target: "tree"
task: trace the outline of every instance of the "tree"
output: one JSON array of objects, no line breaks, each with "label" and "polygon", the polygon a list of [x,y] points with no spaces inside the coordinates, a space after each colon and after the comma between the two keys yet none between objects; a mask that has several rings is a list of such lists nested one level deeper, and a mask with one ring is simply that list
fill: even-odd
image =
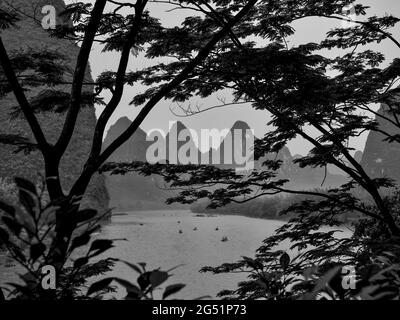
[{"label": "tree", "polygon": [[[304,201],[291,207],[283,213],[293,212],[297,215],[274,236],[267,239],[257,253],[257,260],[244,259],[238,262],[204,270],[218,273],[240,271],[249,266],[253,272],[248,283],[242,283],[239,289],[226,295],[244,298],[269,297],[294,297],[317,284],[313,280],[290,293],[285,289],[309,268],[316,266],[322,267],[318,274],[325,283],[322,275],[332,267],[333,262],[350,263],[365,271],[375,263],[375,259],[383,259],[385,249],[395,256],[398,251],[397,242],[400,235],[399,213],[396,194],[387,194],[387,189],[395,187],[395,182],[388,178],[370,177],[352,155],[348,140],[368,131],[376,131],[384,135],[388,143],[400,143],[399,134],[385,131],[375,119],[386,121],[399,130],[399,90],[395,85],[400,75],[399,58],[387,63],[383,54],[361,47],[386,40],[392,41],[400,49],[399,41],[388,31],[400,21],[394,16],[360,18],[366,14],[367,7],[354,4],[354,1],[313,1],[305,3],[294,1],[277,2],[265,1],[259,12],[254,13],[253,20],[258,22],[233,31],[237,38],[263,39],[262,43],[254,41],[223,43],[197,68],[191,77],[172,93],[182,103],[195,94],[206,97],[222,89],[230,88],[234,96],[233,104],[252,103],[255,109],[264,110],[272,116],[271,123],[276,128],[255,143],[256,158],[263,163],[264,168],[241,176],[230,170],[222,170],[214,167],[194,166],[150,165],[141,163],[109,164],[102,169],[116,174],[136,171],[146,175],[159,173],[174,187],[186,189],[169,202],[192,203],[200,199],[208,199],[211,207],[223,206],[232,202],[241,203],[265,196],[279,194],[302,194],[321,198]],[[277,152],[291,140],[300,136],[314,147],[308,155],[295,160],[301,167],[326,167],[329,163],[343,170],[349,176],[349,183],[323,192],[285,189],[286,180],[277,179],[276,172],[280,165],[279,161],[266,160],[265,154]],[[307,43],[291,48],[285,38],[295,33],[291,22],[310,16],[354,22],[351,26],[333,29],[321,43]],[[355,235],[350,239],[338,240],[333,232],[323,232],[319,230],[323,225],[338,226],[342,224],[340,218],[343,214],[358,215]],[[285,240],[290,240],[295,248],[307,251],[298,257],[289,271],[287,263],[280,263],[282,252],[273,248]],[[162,69],[167,80],[175,72],[169,68],[161,65],[149,68],[149,73],[142,75],[148,83],[156,83],[159,77],[155,78],[150,71]],[[353,21],[342,14],[343,6],[353,4],[359,20]],[[324,53],[331,48],[342,50],[340,56],[333,58]],[[135,103],[140,104],[154,94],[150,91]],[[384,265],[398,265],[398,261],[392,257]],[[373,104],[384,104],[383,111],[377,112]],[[318,135],[309,134],[308,127],[314,128]],[[185,109],[185,115],[194,114],[190,109]]]},{"label": "tree", "polygon": [[[168,97],[193,71],[210,53],[219,42],[224,40],[231,33],[231,29],[241,21],[248,21],[248,14],[254,7],[258,0],[240,1],[219,1],[206,3],[217,8],[228,8],[232,14],[227,24],[210,26],[211,28],[193,31],[189,27],[193,18],[187,18],[182,25],[171,28],[164,27],[158,20],[152,17],[147,9],[148,1],[125,2],[98,0],[93,5],[80,2],[68,6],[62,14],[66,23],[59,26],[49,35],[81,43],[80,50],[72,75],[71,92],[67,93],[51,88],[56,85],[65,83],[64,76],[66,70],[62,63],[63,57],[56,53],[46,50],[35,52],[24,52],[13,55],[7,53],[0,36],[0,61],[3,71],[1,75],[1,94],[14,93],[21,112],[29,124],[36,142],[29,142],[15,136],[3,137],[7,144],[14,144],[28,151],[35,149],[41,152],[44,160],[47,189],[52,202],[57,202],[62,208],[56,212],[56,235],[53,244],[54,262],[57,267],[63,263],[76,223],[71,218],[71,210],[63,208],[72,205],[72,212],[79,212],[79,202],[86,190],[92,176],[114,151],[129,139],[149,113],[161,100]],[[176,73],[160,87],[154,88],[154,96],[148,101],[130,127],[102,152],[102,139],[107,123],[119,104],[123,95],[125,86],[132,85],[140,79],[131,77],[127,69],[131,54],[144,50],[148,59],[163,56],[163,52],[159,50],[157,43],[162,37],[173,38],[180,34],[189,34],[193,37],[187,45],[196,42],[189,54],[182,60],[173,64],[176,68]],[[112,95],[100,116],[93,134],[92,148],[82,172],[71,190],[66,191],[62,190],[59,173],[59,164],[74,132],[79,112],[88,102],[101,102],[100,94],[108,89]],[[95,93],[85,93],[82,89],[84,85],[84,78],[91,50],[95,42],[102,44],[105,51],[115,51],[119,53],[119,63],[117,72],[105,72],[95,81]],[[65,113],[65,122],[58,141],[53,144],[48,142],[34,113],[45,111]],[[21,13],[7,2],[0,10],[1,29],[10,28],[16,24]],[[24,90],[29,87],[39,87],[44,85],[48,87],[31,100],[27,99]],[[171,1],[171,5],[180,7],[191,6],[201,6],[202,2],[190,1]],[[199,21],[205,19],[198,16]]]},{"label": "tree", "polygon": [[[258,159],[270,152],[278,152],[288,141],[300,136],[314,147],[309,155],[296,160],[299,166],[324,167],[331,163],[346,172],[351,180],[341,191],[347,191],[357,185],[367,192],[374,202],[380,215],[394,234],[399,235],[399,231],[383,202],[379,189],[392,185],[388,179],[374,179],[368,176],[351,154],[352,149],[348,147],[348,140],[367,131],[377,131],[383,133],[390,142],[399,142],[398,135],[383,131],[370,115],[377,116],[399,128],[396,102],[398,90],[394,85],[399,75],[399,60],[395,59],[388,67],[379,67],[384,61],[384,54],[372,50],[356,51],[359,45],[382,41],[387,38],[399,44],[386,29],[395,25],[400,20],[390,16],[382,18],[372,17],[367,21],[346,29],[340,28],[329,32],[326,40],[319,44],[311,43],[289,48],[283,40],[294,32],[289,23],[304,17],[317,16],[326,18],[345,19],[339,15],[343,8],[343,3],[312,3],[305,8],[291,1],[283,5],[276,4],[271,10],[271,3],[265,4],[260,24],[245,29],[245,33],[237,36],[260,36],[275,41],[261,48],[254,42],[223,44],[197,68],[192,78],[182,83],[173,94],[175,99],[186,100],[193,95],[207,96],[223,88],[233,89],[235,103],[252,103],[255,109],[265,110],[272,115],[272,123],[276,129],[257,142],[256,152]],[[293,192],[281,188],[283,181],[270,185],[265,182],[274,177],[273,173],[264,172],[251,174],[249,179],[238,176],[234,178],[246,181],[231,199],[241,194],[250,186],[258,187],[265,191],[280,192]],[[156,83],[161,76],[153,77],[151,70],[162,69],[167,80],[175,71],[161,65],[149,68],[149,73],[142,75],[149,83]],[[209,176],[207,171],[202,177],[206,180],[194,179],[206,184],[236,183],[231,176],[221,179]],[[329,58],[320,54],[322,49],[352,49],[337,58]],[[375,103],[385,103],[389,106],[384,113],[378,113],[370,106]],[[354,202],[349,208],[377,218],[375,214],[366,212]],[[152,96],[151,90],[135,102],[139,104]],[[306,129],[310,126],[317,130],[319,137],[311,136]],[[357,4],[356,9],[359,15],[365,14],[366,7]],[[268,160],[266,167],[274,171],[278,164]],[[367,116],[359,111],[371,112]],[[208,79],[206,84],[201,79]]]}]

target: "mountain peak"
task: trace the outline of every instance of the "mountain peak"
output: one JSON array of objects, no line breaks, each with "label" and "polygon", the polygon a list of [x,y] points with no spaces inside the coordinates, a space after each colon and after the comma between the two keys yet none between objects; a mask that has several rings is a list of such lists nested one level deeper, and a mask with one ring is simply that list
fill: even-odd
[{"label": "mountain peak", "polygon": [[236,121],[232,127],[232,130],[237,129],[246,130],[250,130],[250,127],[246,122],[239,120],[237,121]]},{"label": "mountain peak", "polygon": [[128,117],[125,116],[120,118],[112,125],[114,126],[127,128],[132,122]]},{"label": "mountain peak", "polygon": [[183,130],[187,129],[187,127],[180,121],[176,121],[176,123],[175,121],[170,129],[171,132],[171,130],[176,128],[176,129],[178,133]]}]

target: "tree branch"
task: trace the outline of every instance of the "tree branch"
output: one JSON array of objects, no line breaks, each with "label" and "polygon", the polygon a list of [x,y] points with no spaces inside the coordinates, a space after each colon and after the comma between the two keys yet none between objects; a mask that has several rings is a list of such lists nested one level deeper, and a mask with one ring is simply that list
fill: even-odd
[{"label": "tree branch", "polygon": [[67,113],[63,129],[55,147],[56,155],[61,158],[67,147],[72,137],[81,105],[82,89],[89,58],[92,47],[102,16],[107,0],[97,0],[92,11],[90,21],[87,27],[80,51],[77,60],[71,92],[71,105]]},{"label": "tree branch", "polygon": [[44,154],[48,152],[50,147],[45,137],[41,127],[29,103],[12,67],[12,65],[5,48],[1,36],[0,38],[0,61],[1,65],[10,85],[13,89],[14,94],[30,127],[37,142],[39,148],[42,152]]},{"label": "tree branch", "polygon": [[98,165],[100,165],[105,162],[112,153],[120,146],[130,138],[130,137],[137,129],[149,113],[162,98],[175,87],[185,80],[188,75],[194,70],[196,66],[206,58],[213,48],[220,40],[231,32],[231,28],[242,19],[257,2],[259,0],[250,0],[235,17],[220,30],[207,44],[198,54],[176,78],[162,88],[156,95],[151,98],[138,115],[128,129],[124,132],[101,154]]},{"label": "tree branch", "polygon": [[113,95],[110,101],[100,116],[97,123],[93,139],[92,147],[87,164],[89,166],[94,164],[101,152],[103,135],[108,121],[119,104],[123,96],[125,81],[125,75],[128,65],[131,50],[137,39],[141,25],[143,12],[148,0],[144,1],[138,1],[135,12],[135,17],[126,42],[122,50],[121,56],[117,73]]}]

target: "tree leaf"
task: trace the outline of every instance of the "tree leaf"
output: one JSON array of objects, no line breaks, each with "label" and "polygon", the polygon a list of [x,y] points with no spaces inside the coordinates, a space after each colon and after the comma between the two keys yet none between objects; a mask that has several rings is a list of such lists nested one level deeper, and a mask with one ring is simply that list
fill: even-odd
[{"label": "tree leaf", "polygon": [[242,258],[243,258],[250,267],[256,270],[261,270],[263,267],[263,265],[259,262],[251,258],[243,256]]},{"label": "tree leaf", "polygon": [[89,243],[90,239],[91,239],[90,234],[86,233],[85,233],[81,235],[77,237],[76,237],[72,240],[71,245],[69,251],[70,252],[71,252],[77,248],[85,245]]},{"label": "tree leaf", "polygon": [[318,279],[317,283],[312,292],[306,295],[305,297],[309,299],[314,299],[316,295],[324,289],[327,285],[337,274],[337,273],[341,271],[342,267],[340,266],[336,266],[323,275],[322,277]]},{"label": "tree leaf", "polygon": [[22,225],[19,224],[16,220],[12,218],[7,216],[3,216],[2,219],[4,223],[8,228],[11,232],[13,232],[16,236],[20,236],[19,235],[22,229]]},{"label": "tree leaf", "polygon": [[79,268],[83,266],[89,262],[89,258],[87,257],[82,257],[75,260],[74,264],[74,268]]},{"label": "tree leaf", "polygon": [[15,245],[11,243],[10,244],[9,250],[11,250],[14,255],[15,255],[17,259],[21,260],[22,262],[26,262],[26,258],[24,254],[22,253],[20,248],[19,248]]},{"label": "tree leaf", "polygon": [[167,297],[176,293],[183,289],[186,285],[184,284],[173,284],[175,285],[170,285],[166,287],[165,291],[164,291],[162,299],[166,299]]},{"label": "tree leaf", "polygon": [[197,297],[194,299],[192,300],[206,300],[204,299],[211,300],[212,298],[212,297],[208,295],[203,296]]},{"label": "tree leaf", "polygon": [[96,231],[101,227],[97,225],[97,226],[94,227],[86,231],[82,234],[74,239],[71,244],[71,246],[69,250],[69,252],[71,252],[76,248],[85,245],[90,241],[91,235],[91,234]]},{"label": "tree leaf", "polygon": [[142,267],[144,273],[145,271],[146,273],[146,263],[144,262],[139,262],[138,265]]},{"label": "tree leaf", "polygon": [[36,217],[36,212],[39,207],[39,198],[36,187],[33,183],[26,179],[20,177],[16,177],[14,180],[19,190],[19,200],[20,202],[26,210],[32,217]]},{"label": "tree leaf", "polygon": [[89,251],[100,250],[106,248],[104,247],[108,247],[112,246],[113,242],[112,240],[104,239],[98,239],[94,241],[92,243]]},{"label": "tree leaf", "polygon": [[153,288],[156,288],[167,280],[169,276],[167,272],[156,270],[154,271],[152,271],[149,278],[151,284]]},{"label": "tree leaf", "polygon": [[90,220],[95,217],[97,216],[97,210],[91,209],[86,209],[78,212],[76,216],[76,222],[79,223],[84,222]]},{"label": "tree leaf", "polygon": [[15,208],[1,201],[0,202],[0,210],[1,210],[13,217],[15,217]]},{"label": "tree leaf", "polygon": [[26,210],[32,217],[36,217],[36,214],[38,210],[38,203],[39,201],[37,197],[28,191],[24,190],[25,189],[20,189],[19,192],[19,200],[20,202]]},{"label": "tree leaf", "polygon": [[150,276],[151,272],[144,272],[138,277],[137,281],[142,291],[146,290],[150,285]]},{"label": "tree leaf", "polygon": [[91,257],[96,256],[104,252],[113,247],[113,242],[112,240],[104,239],[98,239],[92,242],[89,252],[92,252]]},{"label": "tree leaf", "polygon": [[101,291],[107,288],[111,283],[114,279],[114,278],[110,277],[112,278],[106,278],[98,281],[92,284],[89,288],[86,295],[88,296],[96,292]]},{"label": "tree leaf", "polygon": [[142,270],[136,265],[127,261],[121,260],[120,261],[127,265],[132,269],[136,271],[137,273],[141,274],[142,272]]},{"label": "tree leaf", "polygon": [[37,190],[35,185],[30,181],[24,178],[19,177],[15,177],[14,180],[18,188],[21,189],[25,190],[37,196]]},{"label": "tree leaf", "polygon": [[2,228],[0,226],[0,245],[5,243],[8,242],[9,236],[8,232]]},{"label": "tree leaf", "polygon": [[46,250],[46,246],[42,243],[37,243],[32,245],[31,244],[30,251],[30,257],[32,261],[36,261]]},{"label": "tree leaf", "polygon": [[284,271],[285,270],[288,268],[288,267],[290,263],[290,257],[285,251],[285,253],[281,255],[280,260],[280,264]]},{"label": "tree leaf", "polygon": [[128,296],[129,294],[132,298],[132,293],[134,297],[135,296],[141,297],[142,296],[142,292],[137,286],[126,280],[119,278],[114,278],[115,281],[126,289]]}]

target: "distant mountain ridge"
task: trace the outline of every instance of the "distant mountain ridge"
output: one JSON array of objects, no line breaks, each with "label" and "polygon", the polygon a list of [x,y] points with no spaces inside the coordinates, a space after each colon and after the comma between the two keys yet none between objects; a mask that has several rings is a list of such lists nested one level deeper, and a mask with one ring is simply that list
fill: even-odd
[{"label": "distant mountain ridge", "polygon": [[[165,181],[158,176],[145,177],[135,173],[130,173],[125,175],[106,175],[105,181],[110,197],[110,207],[120,210],[151,210],[162,209],[166,207],[165,200],[172,195],[171,192],[162,189]],[[146,151],[152,142],[147,142],[146,139],[147,134],[139,127],[133,136],[112,154],[108,160],[110,162],[119,162],[146,161]],[[127,117],[123,117],[110,127],[103,143],[103,149],[109,146],[121,133],[127,129],[132,122]]]},{"label": "distant mountain ridge", "polygon": [[[107,175],[106,184],[109,191],[111,206],[123,210],[157,209],[166,208],[165,200],[169,197],[176,195],[177,192],[163,189],[165,184],[162,178],[157,176],[144,177],[133,173],[123,176]],[[339,186],[347,181],[345,176],[338,174],[333,174],[323,168],[301,168],[292,162],[297,156],[292,156],[289,148],[285,147],[277,154],[272,154],[254,163],[255,168],[261,168],[261,164],[267,159],[282,160],[282,165],[278,173],[278,179],[290,179],[289,187],[300,189],[309,189],[334,186]],[[146,161],[146,153],[148,149],[154,142],[146,140],[147,133],[139,127],[135,134],[110,157],[109,161],[116,162]],[[176,140],[180,133],[188,127],[178,120],[163,139],[166,144],[166,160],[171,161],[168,145],[174,142],[178,150],[190,140],[191,134],[183,141],[172,141],[173,136]],[[132,123],[127,117],[123,117],[110,127],[103,144],[105,148]],[[234,143],[225,137],[217,149],[210,148],[208,153],[210,165],[212,160],[212,152],[219,153],[220,159],[224,159],[225,148],[229,147],[229,143]],[[250,128],[244,121],[237,121],[232,127],[229,132],[236,130],[242,130],[242,140]],[[196,147],[187,152],[188,158],[190,152],[196,152],[198,161],[203,157],[207,157],[206,152],[202,152]],[[234,163],[231,164],[220,164],[216,166],[225,169],[234,169],[238,166]],[[231,157],[235,160],[234,149]]]}]

